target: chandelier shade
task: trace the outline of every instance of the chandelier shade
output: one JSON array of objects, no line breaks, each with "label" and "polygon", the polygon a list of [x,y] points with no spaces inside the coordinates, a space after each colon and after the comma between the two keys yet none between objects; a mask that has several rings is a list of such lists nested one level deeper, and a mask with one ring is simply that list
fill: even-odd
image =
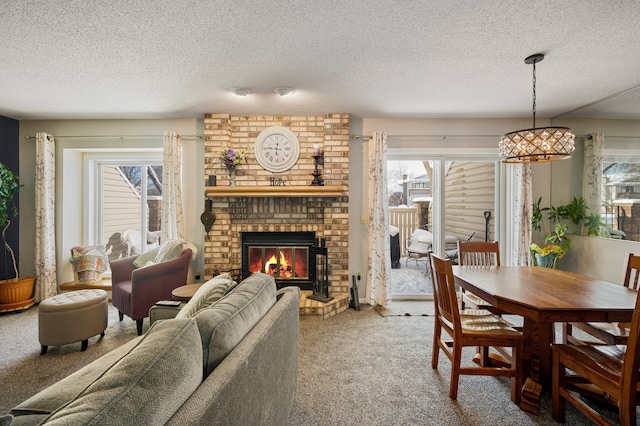
[{"label": "chandelier shade", "polygon": [[539,162],[545,162],[570,158],[571,154],[575,149],[575,135],[566,127],[545,127],[543,128],[533,128],[515,131],[502,135],[499,144],[499,155],[503,162],[508,163]]},{"label": "chandelier shade", "polygon": [[499,142],[498,153],[503,162],[508,163],[546,162],[570,158],[571,154],[575,149],[575,135],[566,127],[536,127],[536,63],[544,59],[544,54],[535,54],[525,58],[525,64],[533,64],[533,124],[532,128],[515,131],[503,134]]}]

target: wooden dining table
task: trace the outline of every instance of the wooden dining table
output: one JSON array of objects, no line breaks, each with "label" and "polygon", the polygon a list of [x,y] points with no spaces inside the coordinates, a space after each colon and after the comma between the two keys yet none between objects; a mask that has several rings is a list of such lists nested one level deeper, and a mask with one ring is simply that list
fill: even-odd
[{"label": "wooden dining table", "polygon": [[525,378],[539,372],[539,380],[543,387],[549,389],[551,384],[552,357],[551,344],[555,341],[554,322],[630,322],[634,309],[637,292],[620,285],[588,277],[580,274],[554,269],[541,267],[507,266],[452,266],[456,284],[482,298],[502,312],[519,315],[524,318],[523,332],[524,336],[523,371]]}]

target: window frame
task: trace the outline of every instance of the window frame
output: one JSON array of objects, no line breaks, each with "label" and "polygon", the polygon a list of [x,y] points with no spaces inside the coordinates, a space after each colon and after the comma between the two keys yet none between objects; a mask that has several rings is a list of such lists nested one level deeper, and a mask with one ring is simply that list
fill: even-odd
[{"label": "window frame", "polygon": [[[83,157],[85,182],[84,189],[83,216],[85,225],[83,239],[88,245],[103,244],[102,230],[103,226],[102,203],[103,196],[102,183],[102,167],[106,165],[130,165],[142,167],[144,182],[147,176],[146,165],[163,165],[163,159],[162,148],[140,151],[118,151],[86,152]],[[148,225],[144,226],[146,219],[146,212],[145,208],[147,197],[146,191],[141,191],[140,195],[141,199],[140,207],[142,221],[141,225],[142,241],[146,241],[146,233]]]}]

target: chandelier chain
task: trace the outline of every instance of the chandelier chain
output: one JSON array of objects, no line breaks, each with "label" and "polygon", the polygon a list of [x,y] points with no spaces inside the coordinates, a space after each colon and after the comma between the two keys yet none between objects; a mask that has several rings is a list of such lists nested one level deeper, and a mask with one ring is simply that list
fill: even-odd
[{"label": "chandelier chain", "polygon": [[533,103],[532,107],[533,115],[533,127],[534,129],[536,127],[535,123],[536,119],[536,61],[534,61],[533,64]]}]

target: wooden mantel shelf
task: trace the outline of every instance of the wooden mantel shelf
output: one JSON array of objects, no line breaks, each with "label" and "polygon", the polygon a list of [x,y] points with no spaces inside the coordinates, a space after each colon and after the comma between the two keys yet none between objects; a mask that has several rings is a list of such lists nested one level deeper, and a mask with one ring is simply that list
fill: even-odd
[{"label": "wooden mantel shelf", "polygon": [[342,197],[347,188],[343,186],[206,186],[205,191],[206,197],[302,197]]}]

